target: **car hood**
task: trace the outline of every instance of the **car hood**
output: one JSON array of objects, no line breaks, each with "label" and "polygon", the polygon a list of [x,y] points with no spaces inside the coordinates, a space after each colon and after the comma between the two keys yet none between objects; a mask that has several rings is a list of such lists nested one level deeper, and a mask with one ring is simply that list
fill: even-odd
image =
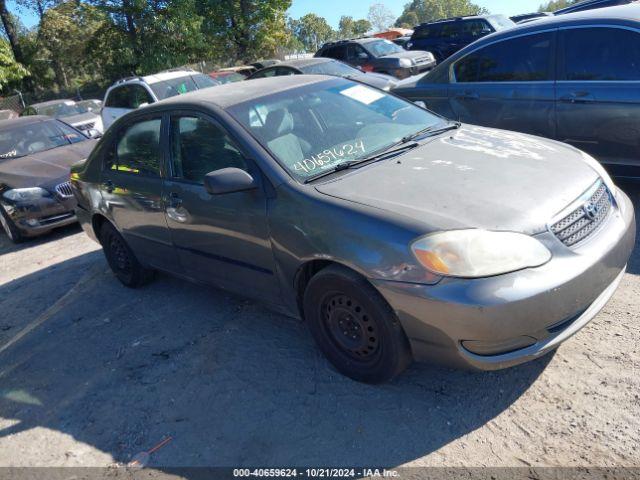
[{"label": "car hood", "polygon": [[410,51],[405,51],[379,57],[377,58],[384,59],[390,58],[388,59],[406,58],[416,60],[414,59],[424,58],[429,52],[425,51],[415,50]]},{"label": "car hood", "polygon": [[100,116],[96,114],[91,112],[84,113],[68,116],[63,117],[62,120],[66,123],[73,125],[79,125],[94,121]]},{"label": "car hood", "polygon": [[45,188],[68,180],[71,165],[87,158],[96,142],[95,140],[85,140],[85,141],[70,145],[56,148],[27,156],[0,161],[0,185],[5,185],[11,188],[18,188],[38,186]]},{"label": "car hood", "polygon": [[544,230],[551,219],[588,189],[599,176],[582,158],[582,154],[576,149],[556,142],[518,133],[465,125],[458,130],[441,135],[399,157],[371,164],[317,187],[318,191],[327,195],[385,210],[414,220],[428,232],[443,229],[474,228],[535,234]]}]

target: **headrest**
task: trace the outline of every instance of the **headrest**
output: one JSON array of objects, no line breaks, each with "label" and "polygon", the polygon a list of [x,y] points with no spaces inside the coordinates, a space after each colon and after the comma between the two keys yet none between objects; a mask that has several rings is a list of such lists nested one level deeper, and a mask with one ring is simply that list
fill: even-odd
[{"label": "headrest", "polygon": [[263,128],[267,137],[273,139],[291,133],[293,129],[294,123],[292,115],[285,109],[280,109],[269,112],[266,118],[265,124]]}]

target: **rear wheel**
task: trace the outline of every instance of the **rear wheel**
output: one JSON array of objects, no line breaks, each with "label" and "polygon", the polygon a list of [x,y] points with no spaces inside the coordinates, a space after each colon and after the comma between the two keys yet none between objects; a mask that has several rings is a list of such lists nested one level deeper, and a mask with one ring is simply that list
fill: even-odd
[{"label": "rear wheel", "polygon": [[304,312],[311,331],[319,347],[339,372],[355,380],[368,383],[382,383],[390,380],[402,372],[412,361],[408,340],[394,312],[376,290],[363,277],[341,266],[331,266],[322,270],[311,279],[304,294]]},{"label": "rear wheel", "polygon": [[6,212],[3,207],[0,206],[0,223],[9,239],[14,243],[19,243],[23,241],[25,237],[24,236],[17,227]]},{"label": "rear wheel", "polygon": [[102,226],[100,232],[100,240],[108,263],[110,267],[119,280],[127,287],[135,288],[143,285],[151,281],[154,277],[154,270],[146,268],[141,265],[124,239],[118,231],[109,223],[105,222]]}]

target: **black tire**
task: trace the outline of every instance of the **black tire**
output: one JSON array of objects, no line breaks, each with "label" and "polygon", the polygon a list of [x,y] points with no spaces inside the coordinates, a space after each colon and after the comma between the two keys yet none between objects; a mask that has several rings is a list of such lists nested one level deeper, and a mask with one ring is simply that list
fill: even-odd
[{"label": "black tire", "polygon": [[3,207],[0,206],[0,223],[8,238],[14,243],[21,243],[25,238],[12,220],[6,212]]},{"label": "black tire", "polygon": [[142,266],[122,236],[109,222],[105,222],[100,229],[100,239],[106,259],[111,269],[118,279],[126,286],[132,288],[136,288],[150,282],[155,277],[155,271]]},{"label": "black tire", "polygon": [[337,265],[325,268],[312,277],[305,291],[303,302],[304,313],[310,329],[320,349],[339,372],[357,381],[368,383],[381,383],[391,380],[407,368],[412,361],[410,346],[406,336],[394,312],[378,292],[363,278],[353,271]]}]

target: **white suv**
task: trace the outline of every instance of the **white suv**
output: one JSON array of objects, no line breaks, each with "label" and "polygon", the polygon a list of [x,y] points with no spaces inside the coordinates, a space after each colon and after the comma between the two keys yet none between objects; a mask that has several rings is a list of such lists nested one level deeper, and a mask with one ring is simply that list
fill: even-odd
[{"label": "white suv", "polygon": [[116,82],[106,92],[101,113],[103,125],[105,130],[117,119],[131,110],[177,95],[200,89],[216,86],[221,84],[207,75],[191,70],[178,69],[166,71],[142,77],[129,77]]}]

